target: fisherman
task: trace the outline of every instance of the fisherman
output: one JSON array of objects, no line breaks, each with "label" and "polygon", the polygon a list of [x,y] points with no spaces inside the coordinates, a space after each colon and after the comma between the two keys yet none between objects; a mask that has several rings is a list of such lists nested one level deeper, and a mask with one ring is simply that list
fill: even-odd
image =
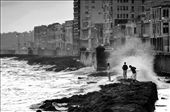
[{"label": "fisherman", "polygon": [[107,73],[109,81],[111,81],[110,70],[110,63],[107,63]]},{"label": "fisherman", "polygon": [[122,66],[123,72],[123,76],[125,80],[127,77],[127,73],[128,65],[127,67],[126,62],[124,62],[124,65]]},{"label": "fisherman", "polygon": [[132,79],[136,80],[136,67],[129,65],[130,70],[131,68],[132,74]]}]

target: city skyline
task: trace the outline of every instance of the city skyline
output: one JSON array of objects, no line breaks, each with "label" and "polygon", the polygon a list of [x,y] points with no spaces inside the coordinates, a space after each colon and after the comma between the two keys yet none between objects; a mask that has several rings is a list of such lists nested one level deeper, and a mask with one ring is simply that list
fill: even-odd
[{"label": "city skyline", "polygon": [[15,31],[20,32],[29,31],[34,29],[34,26],[45,25],[51,24],[54,23],[63,23],[68,20],[73,20],[73,2],[72,0],[66,1],[30,1],[14,1],[2,0],[1,3],[1,33],[13,32]]}]

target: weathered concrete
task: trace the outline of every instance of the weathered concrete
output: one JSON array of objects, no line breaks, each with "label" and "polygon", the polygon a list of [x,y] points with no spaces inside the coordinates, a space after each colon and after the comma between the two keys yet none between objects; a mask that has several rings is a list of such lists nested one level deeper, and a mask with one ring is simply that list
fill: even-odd
[{"label": "weathered concrete", "polygon": [[154,64],[154,68],[155,72],[156,72],[160,75],[164,75],[162,74],[167,75],[169,74],[170,77],[170,54],[159,54],[155,56]]},{"label": "weathered concrete", "polygon": [[155,108],[154,104],[158,98],[156,84],[155,84],[151,82],[140,82],[133,80],[129,79],[127,80],[123,80],[119,81],[122,83],[116,83],[103,86],[101,86],[101,90],[97,92],[93,92],[83,95],[75,95],[69,98],[56,99],[52,100],[47,100],[42,103],[38,108],[47,111],[55,111],[59,110],[55,107],[58,105],[62,105],[60,104],[66,103],[63,107],[69,112],[153,112]]}]

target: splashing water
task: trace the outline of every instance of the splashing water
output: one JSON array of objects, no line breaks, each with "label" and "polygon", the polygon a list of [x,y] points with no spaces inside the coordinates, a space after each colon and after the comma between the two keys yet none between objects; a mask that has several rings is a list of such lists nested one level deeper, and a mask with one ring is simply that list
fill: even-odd
[{"label": "splashing water", "polygon": [[[113,51],[112,51],[110,56],[108,60],[108,62],[110,62],[112,68],[112,72],[113,71],[120,75],[122,74],[122,66],[124,62],[126,62],[128,66],[129,65],[135,66],[137,69],[137,80],[142,81],[151,81],[155,82],[158,86],[162,86],[162,83],[158,81],[153,70],[153,64],[154,56],[152,53],[152,49],[149,43],[142,43],[140,39],[136,38],[129,38],[124,45],[119,46]],[[127,75],[130,76],[131,76],[132,73],[129,69]]]}]

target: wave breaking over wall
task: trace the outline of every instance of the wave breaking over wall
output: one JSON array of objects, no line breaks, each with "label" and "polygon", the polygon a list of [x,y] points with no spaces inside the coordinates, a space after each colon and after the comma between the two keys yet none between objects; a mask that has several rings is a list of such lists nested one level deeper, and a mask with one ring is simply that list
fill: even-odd
[{"label": "wave breaking over wall", "polygon": [[[112,51],[109,58],[108,59],[108,63],[109,61],[113,72],[115,72],[120,75],[122,75],[122,67],[125,61],[129,67],[129,65],[131,65],[136,67],[137,69],[137,80],[142,81],[152,81],[156,83],[158,85],[160,85],[160,83],[155,76],[154,69],[153,71],[154,56],[152,53],[152,48],[149,42],[142,43],[142,41],[138,38],[131,38],[126,40],[125,44],[118,46]],[[128,76],[132,76],[130,75],[132,74],[129,68],[128,70]]]}]

